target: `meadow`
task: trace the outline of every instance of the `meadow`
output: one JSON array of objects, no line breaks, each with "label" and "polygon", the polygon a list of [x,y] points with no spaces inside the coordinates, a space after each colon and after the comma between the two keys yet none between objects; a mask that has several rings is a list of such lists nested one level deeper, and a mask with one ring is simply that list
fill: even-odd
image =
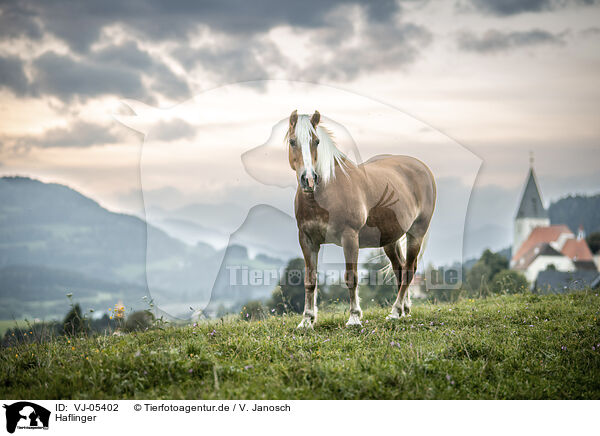
[{"label": "meadow", "polygon": [[316,329],[306,331],[296,330],[300,315],[271,316],[259,321],[244,321],[244,315],[183,326],[167,326],[136,333],[82,337],[57,337],[45,343],[13,344],[0,350],[0,395],[6,399],[421,399],[600,399],[600,295],[591,291],[565,295],[508,295],[443,304],[416,303],[411,317],[393,321],[384,319],[389,309],[373,308],[365,310],[362,327],[345,328],[346,314],[343,310],[321,311]]}]

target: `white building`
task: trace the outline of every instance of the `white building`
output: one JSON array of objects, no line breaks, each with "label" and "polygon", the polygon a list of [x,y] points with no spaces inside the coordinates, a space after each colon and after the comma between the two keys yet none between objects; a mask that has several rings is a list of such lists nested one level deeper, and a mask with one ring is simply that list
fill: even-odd
[{"label": "white building", "polygon": [[514,224],[514,236],[510,268],[522,272],[530,283],[534,286],[539,273],[551,269],[559,272],[570,273],[580,270],[599,270],[585,239],[584,229],[580,227],[577,237],[565,224],[555,225],[550,225],[550,220],[547,212],[543,204],[533,168],[531,165]]}]

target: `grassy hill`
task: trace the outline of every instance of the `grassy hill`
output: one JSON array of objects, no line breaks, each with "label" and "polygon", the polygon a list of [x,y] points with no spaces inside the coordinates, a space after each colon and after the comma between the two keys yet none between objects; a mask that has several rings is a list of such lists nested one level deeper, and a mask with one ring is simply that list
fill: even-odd
[{"label": "grassy hill", "polygon": [[317,328],[309,331],[295,330],[300,316],[271,317],[265,320],[248,322],[236,319],[207,322],[197,326],[176,326],[139,333],[83,338],[59,338],[49,343],[11,346],[0,351],[0,395],[4,398],[58,399],[178,398],[195,399],[402,399],[472,399],[476,398],[549,399],[600,399],[600,297],[592,292],[567,295],[538,296],[532,295],[505,296],[446,305],[423,305],[415,307],[412,317],[396,321],[385,321],[386,309],[371,309],[365,312],[363,328],[344,328],[347,314],[340,312],[322,313]]}]

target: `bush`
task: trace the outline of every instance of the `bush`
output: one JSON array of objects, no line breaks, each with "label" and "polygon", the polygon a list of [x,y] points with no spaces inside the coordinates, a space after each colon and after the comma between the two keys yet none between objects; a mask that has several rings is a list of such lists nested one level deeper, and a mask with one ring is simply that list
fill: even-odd
[{"label": "bush", "polygon": [[240,317],[242,320],[251,321],[261,320],[266,318],[268,314],[268,309],[259,301],[249,301],[243,308],[240,314]]},{"label": "bush", "polygon": [[147,330],[152,327],[155,320],[154,314],[147,310],[142,311],[137,311],[132,313],[128,316],[124,326],[124,329],[129,332],[136,331],[143,331]]},{"label": "bush", "polygon": [[528,283],[526,278],[519,272],[512,270],[502,270],[493,277],[490,284],[490,288],[494,293],[513,294],[525,292],[528,290]]}]

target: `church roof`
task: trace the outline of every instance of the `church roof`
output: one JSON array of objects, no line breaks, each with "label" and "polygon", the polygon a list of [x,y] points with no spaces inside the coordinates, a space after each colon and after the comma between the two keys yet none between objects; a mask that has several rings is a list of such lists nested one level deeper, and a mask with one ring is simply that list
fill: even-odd
[{"label": "church roof", "polygon": [[531,264],[538,256],[546,256],[563,257],[564,255],[556,250],[547,242],[541,242],[529,248],[518,260],[514,268],[518,270],[526,270]]},{"label": "church roof", "polygon": [[565,255],[573,260],[582,261],[593,261],[593,255],[585,239],[568,239],[565,243],[561,251]]},{"label": "church roof", "polygon": [[517,218],[548,218],[547,212],[543,205],[539,189],[536,180],[533,168],[530,168],[526,185],[516,217]]},{"label": "church roof", "polygon": [[521,246],[513,257],[513,261],[517,261],[529,251],[539,244],[542,243],[548,243],[556,241],[562,233],[566,233],[572,236],[574,236],[570,230],[566,225],[555,225],[551,226],[534,228],[525,242]]}]

